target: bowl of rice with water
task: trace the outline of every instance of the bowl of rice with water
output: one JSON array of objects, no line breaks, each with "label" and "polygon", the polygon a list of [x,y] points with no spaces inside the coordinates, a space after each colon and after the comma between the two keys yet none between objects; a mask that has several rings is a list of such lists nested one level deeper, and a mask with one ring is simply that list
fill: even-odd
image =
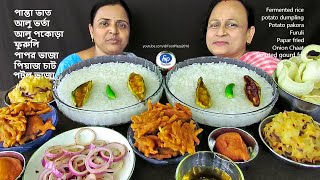
[{"label": "bowl of rice with water", "polygon": [[[240,61],[228,58],[221,58],[213,56],[208,57],[202,57],[189,59],[179,63],[169,72],[165,78],[165,90],[168,101],[172,104],[175,102],[179,102],[191,108],[194,120],[201,124],[203,124],[215,127],[244,127],[259,122],[269,114],[274,106],[279,96],[276,85],[271,76],[270,76],[262,70]],[[260,85],[261,93],[259,106],[254,106],[247,97],[244,89],[245,85],[244,77],[245,75],[249,76],[253,79]],[[208,108],[202,108],[195,103],[197,83],[201,76],[210,95],[212,106]],[[232,83],[234,84],[233,91],[233,98],[227,98],[225,94],[226,86]]]},{"label": "bowl of rice with water", "polygon": [[[158,67],[151,62],[145,59],[137,57],[130,57],[122,55],[116,56],[105,56],[97,57],[83,61],[72,66],[58,76],[54,83],[53,90],[54,98],[60,111],[72,120],[88,125],[101,125],[105,126],[121,124],[129,122],[132,115],[135,115],[141,113],[147,109],[146,102],[149,98],[154,103],[159,101],[162,95],[163,89],[163,80],[162,75]],[[144,81],[146,91],[144,100],[137,99],[132,93],[128,87],[128,77],[133,72],[142,76]],[[81,107],[76,107],[72,99],[72,91],[73,91],[82,84],[89,81],[92,81],[92,87],[88,98],[85,104]],[[106,85],[110,85],[116,97],[115,99],[109,99],[106,90]]]}]

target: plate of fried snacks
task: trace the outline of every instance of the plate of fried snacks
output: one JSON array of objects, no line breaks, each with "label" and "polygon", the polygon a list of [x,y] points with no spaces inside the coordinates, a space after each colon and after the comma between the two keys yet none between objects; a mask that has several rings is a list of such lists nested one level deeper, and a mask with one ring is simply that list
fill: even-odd
[{"label": "plate of fried snacks", "polygon": [[0,151],[12,151],[25,152],[33,149],[40,146],[49,139],[52,135],[53,131],[58,122],[57,111],[54,107],[46,103],[41,103],[26,102],[22,103],[16,103],[0,109]]},{"label": "plate of fried snacks", "polygon": [[320,168],[320,128],[319,123],[313,120],[311,116],[293,111],[284,111],[266,118],[260,123],[259,128],[259,134],[264,144],[268,147],[271,152],[281,159],[287,162],[297,165],[307,167]]},{"label": "plate of fried snacks", "polygon": [[130,179],[134,169],[135,163],[135,155],[126,138],[119,133],[111,129],[102,127],[84,127],[67,131],[56,136],[41,146],[31,157],[27,165],[23,179],[25,180],[36,179],[105,179],[126,180]]},{"label": "plate of fried snacks", "polygon": [[32,102],[45,103],[51,103],[53,100],[53,95],[52,90],[53,86],[52,84],[52,80],[49,79],[44,77],[28,76],[27,76],[22,79],[21,79],[17,85],[8,90],[8,91],[5,96],[4,102],[8,105],[12,103],[16,103],[28,101]]},{"label": "plate of fried snacks", "polygon": [[158,102],[153,105],[149,99],[148,104],[148,110],[140,114],[131,117],[132,124],[129,127],[127,135],[129,142],[136,154],[145,160],[154,164],[162,165],[167,164],[175,164],[180,162],[186,154],[194,154],[196,150],[196,145],[199,145],[200,141],[197,136],[203,131],[192,118],[191,110],[187,107],[179,103],[177,103],[173,106],[168,103],[164,105]]}]

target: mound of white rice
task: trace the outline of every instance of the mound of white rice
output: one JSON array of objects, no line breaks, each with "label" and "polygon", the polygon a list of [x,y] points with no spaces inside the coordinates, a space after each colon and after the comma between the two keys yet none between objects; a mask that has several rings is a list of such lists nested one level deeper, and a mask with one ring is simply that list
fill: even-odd
[{"label": "mound of white rice", "polygon": [[[183,102],[191,106],[201,109],[195,102],[195,94],[198,80],[201,76],[211,96],[213,106],[205,111],[211,111],[217,113],[234,114],[249,112],[263,108],[272,101],[273,95],[273,88],[265,79],[254,72],[243,67],[242,68],[232,64],[222,63],[205,63],[203,64],[194,64],[180,68],[176,72],[172,73],[168,83],[168,87],[173,95]],[[258,82],[261,88],[261,102],[258,108],[253,106],[246,96],[244,90],[245,82],[243,76],[248,75],[257,82]],[[229,83],[234,83],[235,85],[233,89],[234,95],[234,99],[228,99],[225,95],[225,88]]]},{"label": "mound of white rice", "polygon": [[[88,67],[85,67],[79,70],[73,72],[65,76],[61,81],[57,89],[58,97],[65,103],[71,106],[75,106],[72,101],[71,92],[80,85],[85,82],[92,80],[93,84],[90,96],[87,102],[81,109],[100,111],[105,110],[110,110],[114,109],[123,108],[135,104],[139,102],[137,98],[131,93],[127,85],[128,78],[130,73],[134,72],[140,74],[144,79],[145,84],[146,88],[146,98],[147,98],[156,92],[160,85],[160,81],[156,74],[152,71],[140,65],[129,63],[105,63],[101,64],[94,64]],[[109,100],[106,93],[106,87],[108,83],[115,93],[117,98],[114,100]]]}]

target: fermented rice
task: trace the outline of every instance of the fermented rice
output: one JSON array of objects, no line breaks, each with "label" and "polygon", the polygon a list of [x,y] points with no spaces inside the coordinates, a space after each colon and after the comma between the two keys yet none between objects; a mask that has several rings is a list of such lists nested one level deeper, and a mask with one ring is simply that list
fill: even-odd
[{"label": "fermented rice", "polygon": [[[254,72],[243,67],[239,67],[233,64],[221,63],[210,63],[200,64],[196,63],[179,69],[171,75],[168,86],[172,94],[185,103],[191,106],[201,109],[198,105],[195,104],[195,93],[198,80],[201,76],[211,96],[213,106],[205,111],[228,114],[235,114],[249,112],[259,109],[266,106],[272,101],[273,95],[273,88],[265,79]],[[258,82],[261,88],[261,102],[258,108],[253,106],[246,96],[244,90],[245,83],[243,79],[243,75],[248,75]],[[235,87],[233,88],[234,94],[234,99],[228,99],[225,95],[225,88],[229,83],[234,83]]]},{"label": "fermented rice", "polygon": [[[115,109],[122,108],[138,103],[138,99],[131,93],[127,85],[128,78],[130,73],[134,72],[140,74],[144,79],[145,84],[146,88],[146,98],[147,98],[156,92],[159,87],[160,83],[159,79],[155,73],[140,65],[129,63],[105,63],[101,64],[95,64],[81,69],[73,72],[65,76],[61,81],[57,89],[58,95],[61,100],[65,103],[74,107],[71,96],[71,92],[81,84],[90,80],[92,80],[93,84],[90,96],[86,104],[81,108],[88,110],[110,110]],[[106,94],[106,87],[108,83],[115,93],[117,98],[114,100],[109,100]]]}]

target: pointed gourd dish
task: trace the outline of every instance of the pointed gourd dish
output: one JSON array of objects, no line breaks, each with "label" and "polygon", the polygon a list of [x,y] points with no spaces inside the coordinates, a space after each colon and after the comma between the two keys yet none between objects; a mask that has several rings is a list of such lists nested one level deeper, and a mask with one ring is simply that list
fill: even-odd
[{"label": "pointed gourd dish", "polygon": [[211,98],[208,90],[203,81],[203,79],[201,76],[198,80],[197,85],[195,99],[195,103],[202,108],[210,108],[212,105]]},{"label": "pointed gourd dish", "polygon": [[141,102],[145,97],[146,93],[146,91],[145,85],[143,77],[139,74],[133,72],[129,75],[128,82],[128,87],[132,94],[138,98]]},{"label": "pointed gourd dish", "polygon": [[80,85],[71,93],[72,95],[72,99],[76,107],[81,107],[86,103],[88,98],[89,98],[92,87],[92,81],[88,81]]},{"label": "pointed gourd dish", "polygon": [[255,107],[258,107],[260,105],[261,89],[259,84],[249,76],[247,75],[244,76],[245,85],[244,90],[247,97],[252,103]]}]

